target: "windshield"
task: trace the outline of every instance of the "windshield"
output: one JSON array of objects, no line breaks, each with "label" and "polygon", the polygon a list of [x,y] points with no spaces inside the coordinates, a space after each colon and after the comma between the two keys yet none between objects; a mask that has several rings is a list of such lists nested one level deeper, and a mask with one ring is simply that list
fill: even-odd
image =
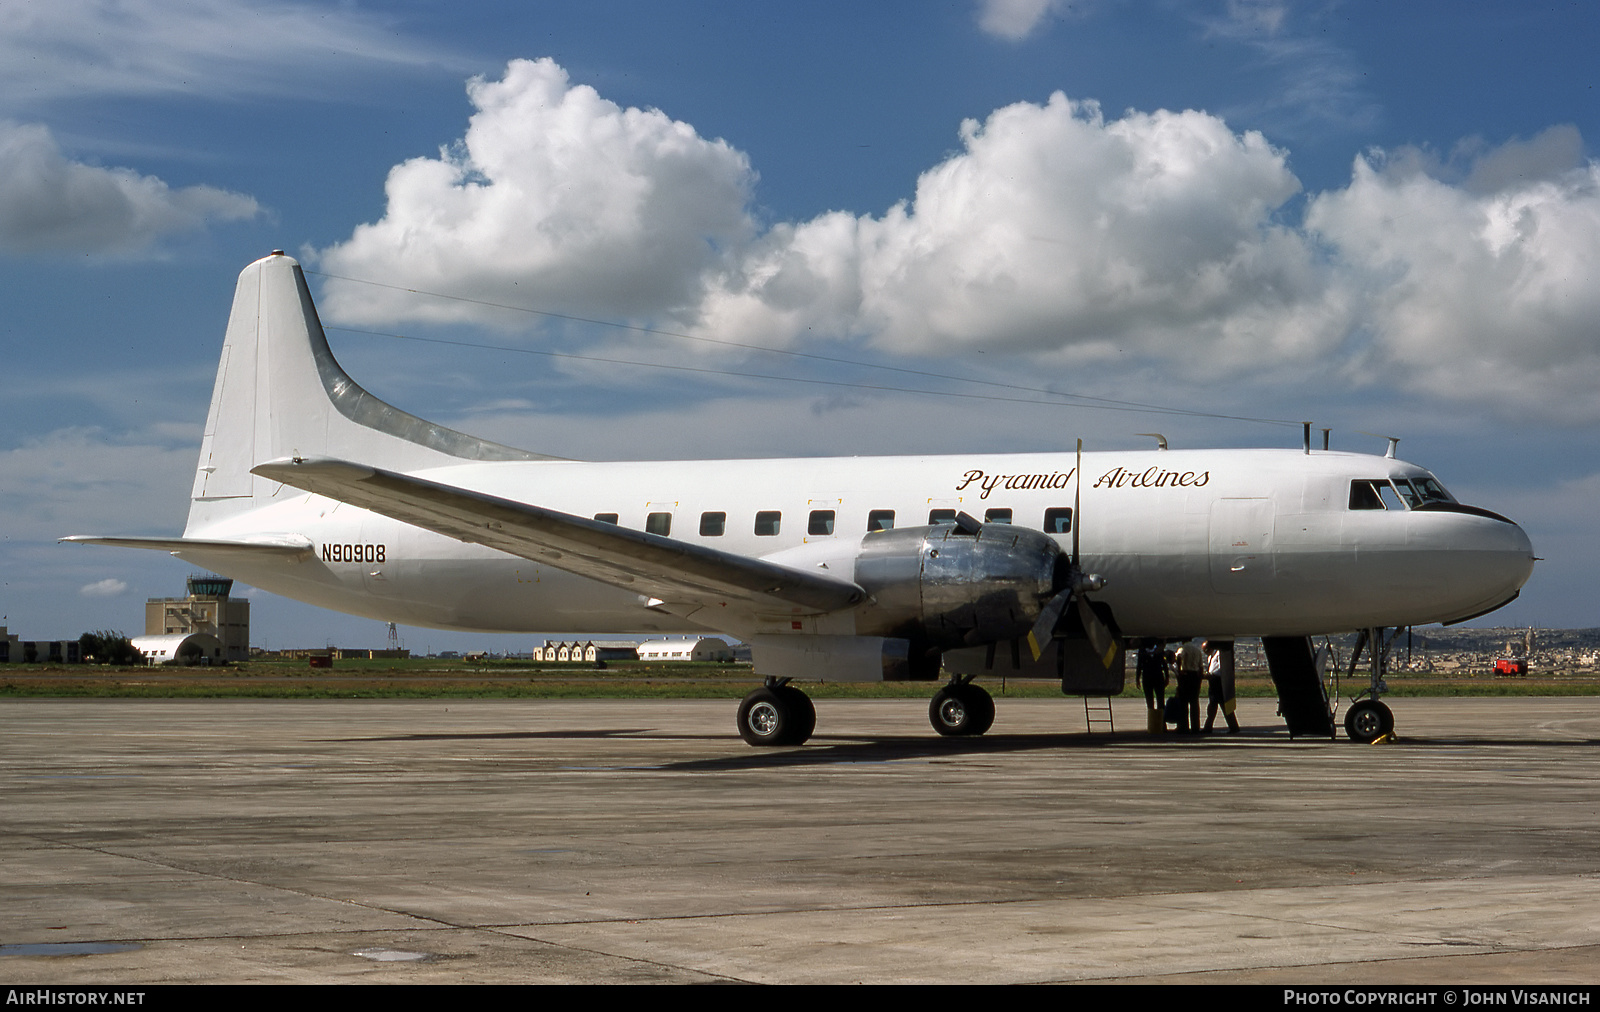
[{"label": "windshield", "polygon": [[1355,510],[1392,510],[1415,509],[1430,503],[1456,503],[1455,499],[1430,475],[1425,476],[1364,479],[1352,481],[1349,508]]},{"label": "windshield", "polygon": [[1410,479],[1410,483],[1420,495],[1423,502],[1456,502],[1454,497],[1450,495],[1434,477],[1430,475],[1419,477],[1415,476]]}]

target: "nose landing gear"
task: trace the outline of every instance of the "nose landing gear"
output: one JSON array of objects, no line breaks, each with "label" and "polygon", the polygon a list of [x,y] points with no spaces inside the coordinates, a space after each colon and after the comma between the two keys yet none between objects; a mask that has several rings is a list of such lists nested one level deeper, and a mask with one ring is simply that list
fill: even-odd
[{"label": "nose landing gear", "polygon": [[1380,738],[1392,733],[1394,725],[1393,715],[1387,705],[1376,699],[1366,699],[1353,704],[1346,713],[1345,726],[1349,738],[1359,743],[1369,744]]},{"label": "nose landing gear", "polygon": [[1386,640],[1382,626],[1361,631],[1349,664],[1349,673],[1352,677],[1364,646],[1371,652],[1371,679],[1369,687],[1360,693],[1347,711],[1344,723],[1348,739],[1363,744],[1370,744],[1393,733],[1394,721],[1392,711],[1378,698],[1388,689],[1384,677],[1389,652],[1402,627],[1397,627]]}]

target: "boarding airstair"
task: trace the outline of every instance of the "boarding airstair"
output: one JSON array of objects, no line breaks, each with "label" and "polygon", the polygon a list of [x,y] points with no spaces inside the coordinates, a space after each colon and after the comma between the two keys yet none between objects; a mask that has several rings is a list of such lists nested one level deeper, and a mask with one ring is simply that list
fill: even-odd
[{"label": "boarding airstair", "polygon": [[1262,643],[1279,700],[1279,711],[1287,723],[1291,736],[1335,736],[1335,726],[1325,686],[1319,672],[1311,639],[1307,637],[1263,637]]}]

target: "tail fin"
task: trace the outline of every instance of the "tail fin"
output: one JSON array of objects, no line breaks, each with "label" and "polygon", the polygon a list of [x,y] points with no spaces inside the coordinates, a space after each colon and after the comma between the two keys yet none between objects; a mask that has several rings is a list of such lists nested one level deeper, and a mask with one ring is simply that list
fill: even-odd
[{"label": "tail fin", "polygon": [[278,251],[246,267],[239,277],[203,438],[185,535],[196,536],[214,523],[261,505],[280,485],[249,473],[252,467],[268,460],[296,456],[334,456],[399,471],[470,461],[558,459],[497,444],[427,422],[371,396],[344,372],[332,355],[298,261]]}]

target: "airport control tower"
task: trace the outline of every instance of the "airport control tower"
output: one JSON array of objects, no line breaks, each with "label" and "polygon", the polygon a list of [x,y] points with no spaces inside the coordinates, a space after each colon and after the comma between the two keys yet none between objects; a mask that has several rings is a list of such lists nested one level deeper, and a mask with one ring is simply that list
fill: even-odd
[{"label": "airport control tower", "polygon": [[146,603],[146,635],[165,635],[203,632],[215,635],[223,644],[225,661],[243,661],[249,658],[249,601],[229,597],[233,580],[209,574],[194,574],[187,579],[188,596],[183,598],[151,598]]}]

